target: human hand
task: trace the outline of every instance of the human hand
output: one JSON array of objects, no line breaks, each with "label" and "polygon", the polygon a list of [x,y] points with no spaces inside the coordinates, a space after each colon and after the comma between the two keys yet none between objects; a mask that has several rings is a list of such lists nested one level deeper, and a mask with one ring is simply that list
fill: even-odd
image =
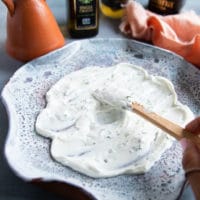
[{"label": "human hand", "polygon": [[[194,193],[195,197],[196,200],[200,200],[200,146],[199,146],[191,141],[187,139],[183,139],[181,142],[181,143],[183,147],[183,155],[182,164],[185,171],[186,177],[190,184]],[[185,130],[192,133],[200,136],[200,116],[189,123],[185,128]]]},{"label": "human hand", "polygon": [[[200,168],[200,147],[195,144],[191,141],[186,139],[183,139],[181,142],[184,150],[183,154],[183,158],[182,162],[184,170],[188,170],[196,168]],[[187,131],[197,135],[199,134],[200,136],[200,116],[189,123],[185,128]]]}]

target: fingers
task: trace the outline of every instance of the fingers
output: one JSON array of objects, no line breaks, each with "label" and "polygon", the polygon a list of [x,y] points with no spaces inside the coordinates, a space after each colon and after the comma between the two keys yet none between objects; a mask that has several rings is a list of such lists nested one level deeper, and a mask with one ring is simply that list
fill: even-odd
[{"label": "fingers", "polygon": [[[183,139],[181,142],[183,149],[184,153],[183,154],[183,161],[182,159],[183,168],[186,170],[194,168],[200,168],[200,146],[195,145],[193,142],[187,139]],[[192,121],[188,124],[186,125],[185,130],[194,134],[200,135],[200,117],[198,117]]]},{"label": "fingers", "polygon": [[185,147],[183,155],[183,161],[182,159],[183,168],[186,170],[194,168],[200,168],[200,149],[191,141],[186,139],[184,142]]},{"label": "fingers", "polygon": [[198,117],[192,121],[187,125],[186,125],[185,129],[190,132],[196,134],[200,134],[200,117]]}]

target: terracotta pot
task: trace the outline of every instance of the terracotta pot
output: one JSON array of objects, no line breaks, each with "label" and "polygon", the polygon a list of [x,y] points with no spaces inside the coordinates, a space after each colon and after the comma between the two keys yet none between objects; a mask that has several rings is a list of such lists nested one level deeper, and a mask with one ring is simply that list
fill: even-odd
[{"label": "terracotta pot", "polygon": [[51,51],[61,47],[66,43],[63,36],[54,17],[45,0],[2,0],[8,9],[7,20],[7,35],[6,48],[8,53],[13,57],[19,60],[24,61],[28,61],[32,59],[45,54]]}]

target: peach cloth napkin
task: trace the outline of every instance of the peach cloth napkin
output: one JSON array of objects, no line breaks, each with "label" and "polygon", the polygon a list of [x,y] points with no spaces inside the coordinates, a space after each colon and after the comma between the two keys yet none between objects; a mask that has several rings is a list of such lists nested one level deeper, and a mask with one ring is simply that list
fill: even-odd
[{"label": "peach cloth napkin", "polygon": [[134,38],[140,40],[150,42],[156,46],[170,50],[180,55],[190,62],[195,65],[200,69],[200,17],[193,11],[172,15],[162,16],[151,12],[147,10],[140,4],[134,1],[129,0],[125,7],[125,15],[121,23],[119,28],[124,34],[129,35]]}]

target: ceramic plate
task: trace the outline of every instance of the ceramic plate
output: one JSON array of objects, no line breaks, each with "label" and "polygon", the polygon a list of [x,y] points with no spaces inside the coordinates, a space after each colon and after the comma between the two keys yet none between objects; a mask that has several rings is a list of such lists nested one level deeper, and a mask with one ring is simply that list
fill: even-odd
[{"label": "ceramic plate", "polygon": [[93,179],[78,173],[67,167],[63,166],[52,159],[49,152],[50,146],[50,140],[39,136],[35,131],[35,121],[38,114],[45,105],[45,94],[50,87],[65,75],[75,70],[78,70],[87,66],[96,66],[107,67],[122,62],[132,63],[143,67],[150,73],[154,75],[161,75],[171,80],[175,86],[179,99],[182,103],[187,104],[196,115],[200,115],[200,71],[180,57],[172,53],[133,40],[123,39],[93,39],[89,40],[81,40],[73,42],[60,49],[26,64],[16,71],[2,91],[2,97],[8,112],[9,118],[9,131],[6,142],[5,149],[5,154],[11,168],[22,178],[27,181],[34,179],[41,178],[44,180],[54,180],[63,181],[79,187],[92,194],[93,197],[102,200],[147,200],[164,200],[166,199],[175,200],[183,183],[184,175],[181,165],[181,147],[176,141],[173,146],[163,154],[161,159],[151,169],[148,173],[141,175],[123,175],[111,178]]}]

